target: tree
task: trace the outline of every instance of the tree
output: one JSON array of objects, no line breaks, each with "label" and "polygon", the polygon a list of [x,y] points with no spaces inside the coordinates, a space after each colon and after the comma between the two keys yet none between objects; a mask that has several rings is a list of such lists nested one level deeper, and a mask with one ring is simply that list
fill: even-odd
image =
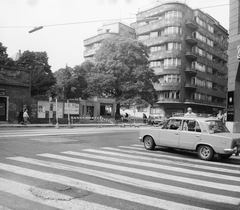
[{"label": "tree", "polygon": [[85,99],[90,98],[88,97],[92,96],[91,89],[88,88],[88,84],[89,78],[90,77],[94,67],[94,63],[90,61],[86,61],[79,65],[75,66],[74,69],[75,84],[76,92],[77,96],[82,98]]},{"label": "tree", "polygon": [[[74,98],[78,98],[87,99],[90,95],[90,93],[88,89],[88,84],[87,80],[89,72],[91,72],[92,67],[93,68],[94,64],[88,61],[86,61],[80,65],[76,65],[74,68],[68,67],[67,66],[64,68],[60,69],[56,72],[54,74],[55,77],[57,82],[56,83],[52,88],[53,92],[60,97],[60,96],[68,99]],[[63,89],[65,95],[63,96]]]},{"label": "tree", "polygon": [[156,98],[156,92],[152,83],[159,82],[153,70],[149,67],[148,63],[149,51],[148,47],[139,41],[127,38],[117,37],[118,38],[105,39],[96,54],[96,65],[93,73],[90,79],[91,89],[98,95],[115,98],[117,102],[116,116],[120,115],[120,105],[131,105],[135,104],[138,106],[142,106],[153,102]]},{"label": "tree", "polygon": [[69,96],[69,93],[71,93],[71,89],[73,81],[73,69],[70,67],[66,66],[65,68],[62,68],[55,72],[54,71],[54,76],[56,80],[56,82],[51,88],[52,91],[55,96],[62,98],[71,98],[71,96]]},{"label": "tree", "polygon": [[0,41],[0,65],[9,66],[14,66],[14,62],[13,59],[8,57],[7,51],[7,47],[3,46],[3,45]]},{"label": "tree", "polygon": [[45,96],[47,95],[49,89],[56,81],[51,70],[51,66],[48,63],[48,57],[46,52],[35,52],[25,51],[20,57],[18,61],[17,62],[18,65],[30,70],[31,74],[31,96],[40,96],[38,95]]}]

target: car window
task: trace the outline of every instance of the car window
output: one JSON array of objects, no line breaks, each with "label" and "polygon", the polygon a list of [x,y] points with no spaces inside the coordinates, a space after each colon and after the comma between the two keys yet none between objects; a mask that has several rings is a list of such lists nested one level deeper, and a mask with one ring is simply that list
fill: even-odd
[{"label": "car window", "polygon": [[200,126],[198,122],[194,120],[183,120],[183,125],[182,130],[185,131],[201,132],[201,130]]},{"label": "car window", "polygon": [[225,125],[220,121],[210,120],[212,121],[206,121],[206,124],[208,128],[210,133],[220,133],[229,132],[229,131]]},{"label": "car window", "polygon": [[162,129],[169,129],[176,130],[180,128],[181,126],[181,124],[182,120],[176,119],[171,119],[169,120],[163,125]]}]

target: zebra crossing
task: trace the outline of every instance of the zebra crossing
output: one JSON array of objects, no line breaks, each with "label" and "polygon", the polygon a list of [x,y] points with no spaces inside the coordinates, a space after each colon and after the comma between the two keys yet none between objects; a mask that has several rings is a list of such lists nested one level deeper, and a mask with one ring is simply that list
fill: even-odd
[{"label": "zebra crossing", "polygon": [[[90,134],[105,133],[113,133],[119,131],[123,132],[123,129],[119,127],[114,127],[110,128],[106,127],[86,128],[85,127],[83,128],[79,128],[67,129],[69,128],[54,129],[50,128],[46,129],[30,129],[24,128],[26,129],[8,130],[0,129],[0,138],[5,138],[18,137],[18,138],[22,137],[47,136],[66,135],[86,134]],[[125,127],[124,132],[131,132],[136,131],[136,128],[130,128],[126,128]]]},{"label": "zebra crossing", "polygon": [[[45,153],[37,154],[33,157],[15,156],[11,157],[7,157],[5,162],[0,162],[0,210],[11,210],[16,208],[9,201],[14,198],[20,202],[29,202],[29,206],[36,205],[39,207],[33,209],[90,209],[88,210],[97,209],[112,209],[156,209],[179,210],[195,210],[220,209],[225,210],[229,209],[240,210],[240,159],[236,159],[236,164],[231,164],[220,162],[207,162],[196,159],[187,158],[182,156],[175,156],[155,150],[153,151],[146,151],[142,145],[137,144],[129,146],[105,147],[97,149],[84,149],[80,151],[64,151],[57,153]],[[8,203],[5,199],[9,199]],[[95,199],[92,200],[93,195]]]}]

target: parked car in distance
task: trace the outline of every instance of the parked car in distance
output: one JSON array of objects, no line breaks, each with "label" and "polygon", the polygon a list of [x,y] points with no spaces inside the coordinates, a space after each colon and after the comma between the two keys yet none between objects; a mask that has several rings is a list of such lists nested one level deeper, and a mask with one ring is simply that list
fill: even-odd
[{"label": "parked car in distance", "polygon": [[154,115],[150,115],[148,119],[148,124],[152,125],[159,126],[163,124],[165,123],[163,122],[165,122],[167,118],[163,117],[164,116]]},{"label": "parked car in distance", "polygon": [[197,152],[199,158],[203,160],[211,160],[214,156],[216,154],[222,158],[229,158],[234,154],[239,155],[240,149],[240,134],[230,133],[226,126],[219,120],[215,118],[197,117],[190,116],[190,117],[179,116],[169,118],[162,127],[149,127],[141,128],[139,132],[139,140],[143,142],[144,146],[147,150],[153,150],[157,146],[161,146],[174,148],[188,150]]}]

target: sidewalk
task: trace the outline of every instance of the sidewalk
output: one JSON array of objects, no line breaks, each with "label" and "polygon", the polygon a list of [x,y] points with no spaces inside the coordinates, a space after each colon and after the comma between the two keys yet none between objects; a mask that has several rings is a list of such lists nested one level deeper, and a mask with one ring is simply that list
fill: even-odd
[{"label": "sidewalk", "polygon": [[[105,124],[95,123],[91,123],[89,124],[58,124],[58,127],[61,128],[66,128],[83,127],[124,127],[123,125],[125,125],[125,127],[139,127],[145,126],[147,125],[143,123],[123,124]],[[39,127],[45,128],[43,127],[55,128],[57,127],[56,124],[29,124],[25,125],[19,124],[0,124],[0,129],[6,127],[10,128],[14,127],[18,128],[31,127],[41,128]]]}]

